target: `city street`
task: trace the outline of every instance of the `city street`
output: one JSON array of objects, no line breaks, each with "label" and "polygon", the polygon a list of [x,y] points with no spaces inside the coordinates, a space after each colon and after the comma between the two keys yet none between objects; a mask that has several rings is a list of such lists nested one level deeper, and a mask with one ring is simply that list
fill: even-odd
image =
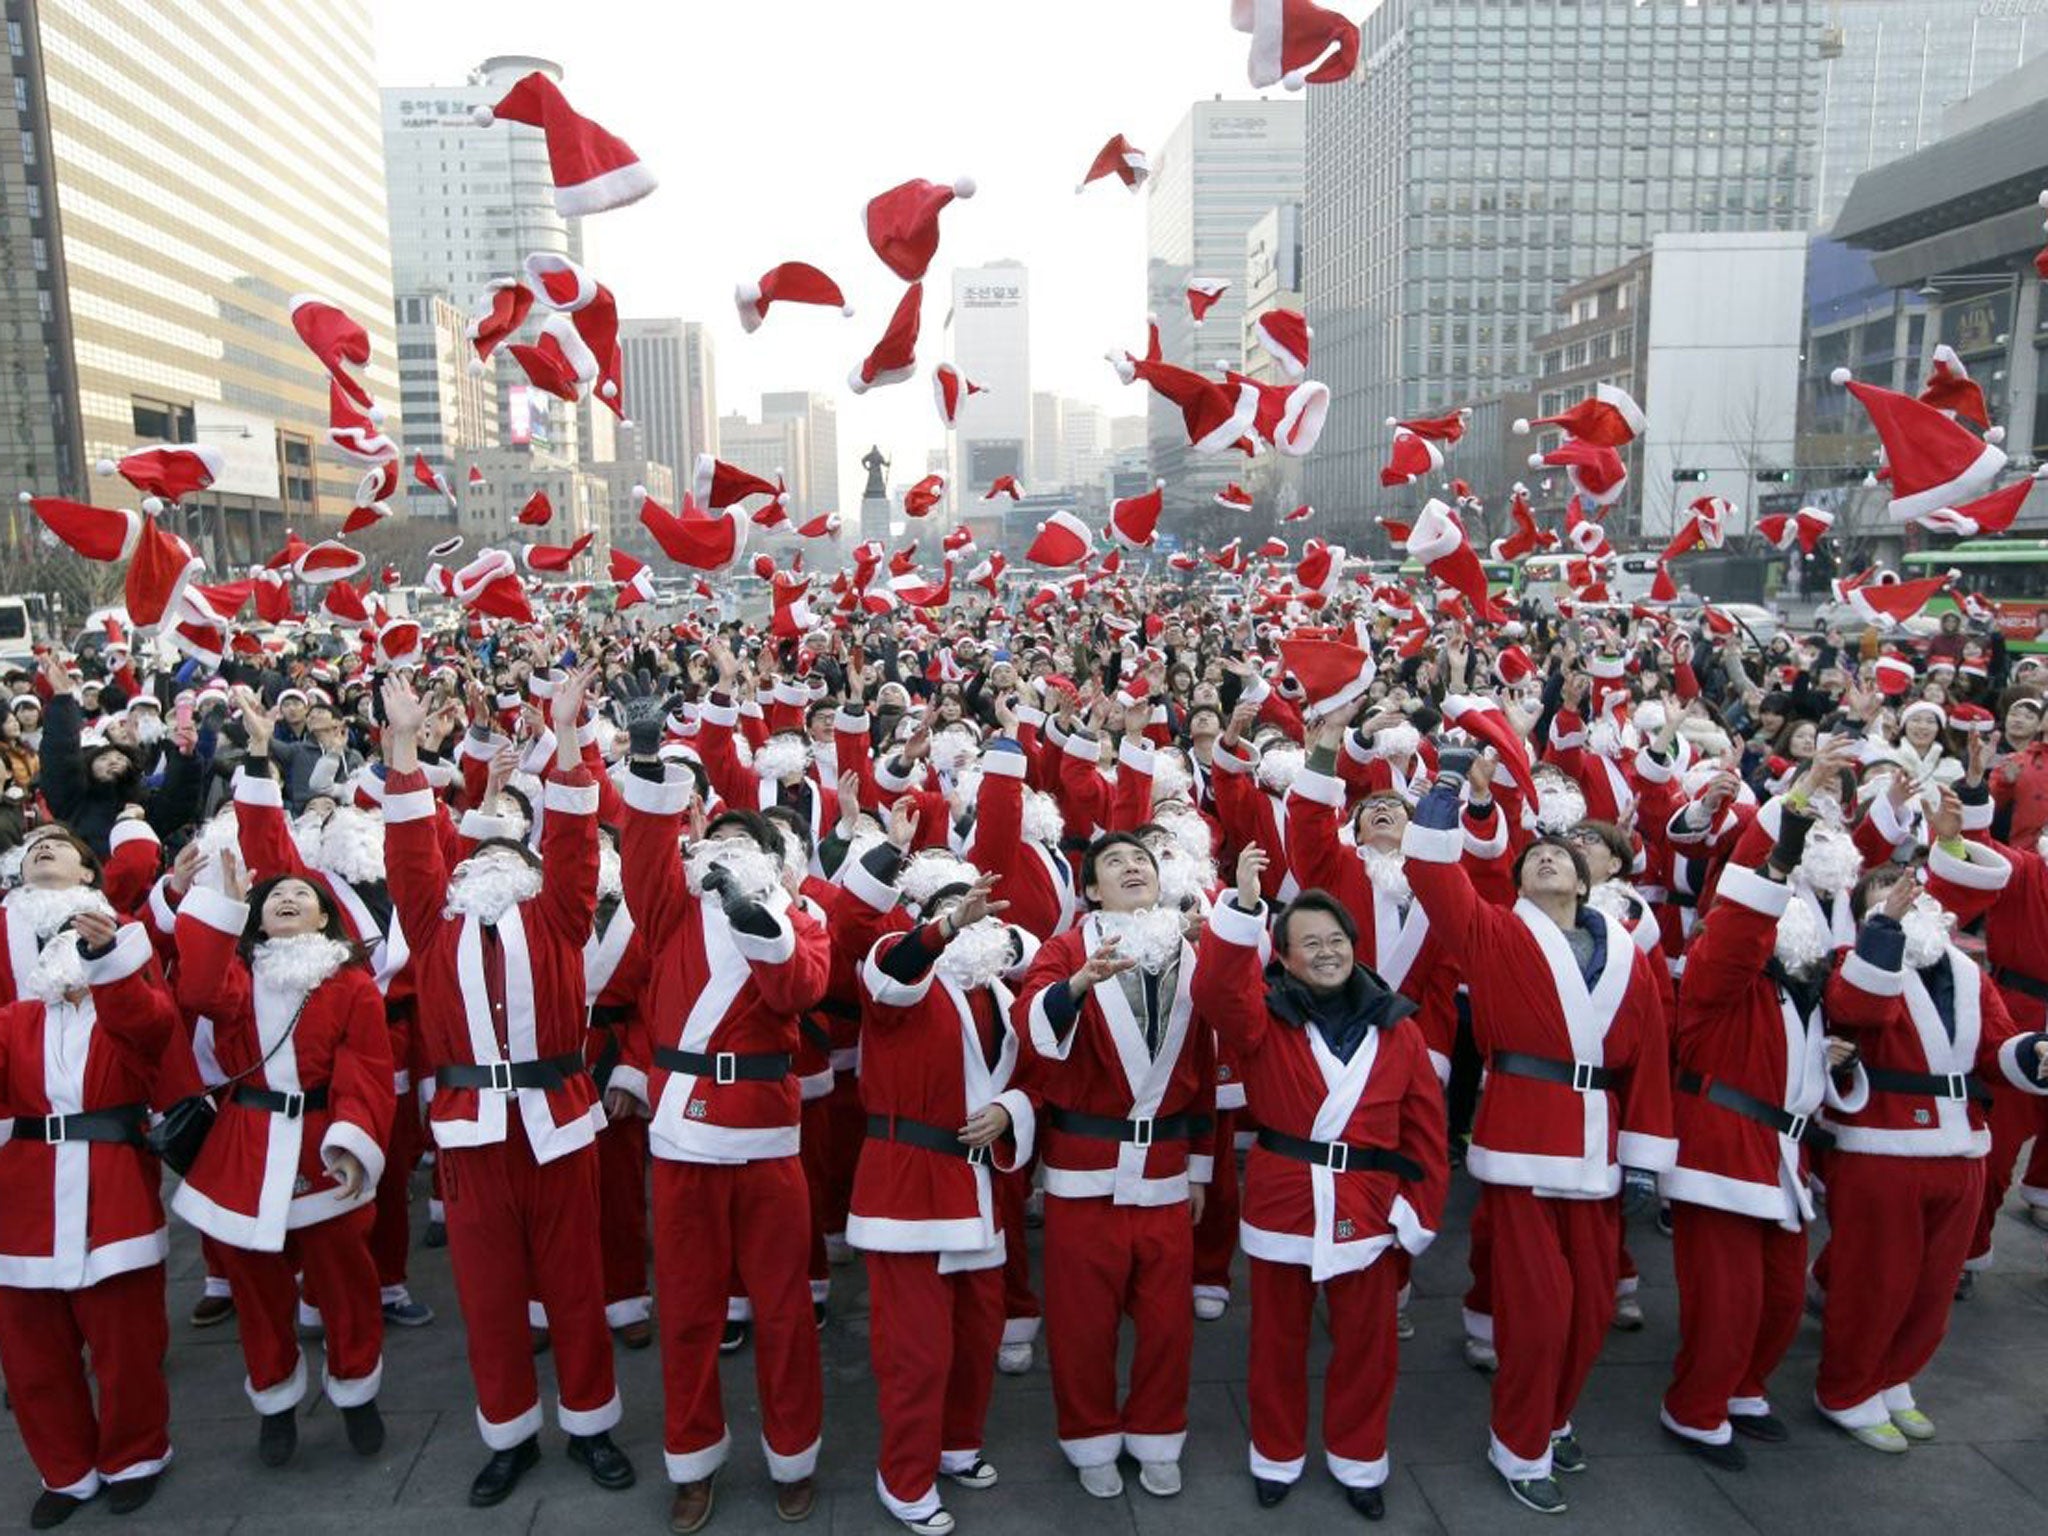
[{"label": "city street", "polygon": [[[2048,1240],[2019,1217],[2016,1202],[1997,1231],[1997,1266],[1960,1308],[1943,1354],[1915,1387],[1940,1436],[1895,1459],[1853,1446],[1809,1406],[1819,1326],[1809,1320],[1777,1378],[1774,1405],[1794,1430],[1789,1446],[1753,1448],[1747,1473],[1710,1473],[1660,1434],[1655,1410],[1677,1339],[1669,1243],[1643,1223],[1631,1231],[1649,1326],[1639,1335],[1613,1334],[1577,1420],[1590,1471],[1565,1482],[1572,1526],[1610,1536],[1634,1533],[1982,1533],[2038,1529],[2048,1514],[2048,1346],[2029,1341],[2048,1326]],[[198,1333],[183,1320],[198,1292],[198,1248],[190,1230],[174,1224],[171,1372],[175,1463],[149,1508],[120,1524],[131,1535],[290,1531],[296,1536],[399,1531],[556,1533],[663,1529],[670,1493],[661,1473],[658,1351],[619,1352],[626,1417],[616,1437],[641,1473],[633,1491],[604,1494],[567,1460],[551,1412],[540,1465],[503,1507],[468,1509],[465,1489],[483,1460],[444,1252],[415,1251],[415,1291],[441,1314],[429,1329],[389,1334],[382,1401],[390,1433],[385,1453],[367,1465],[349,1455],[335,1410],[309,1396],[296,1460],[279,1473],[259,1466],[233,1325]],[[1149,1498],[1129,1475],[1123,1500],[1099,1503],[1082,1492],[1056,1450],[1044,1357],[1029,1378],[998,1378],[987,1449],[1002,1481],[989,1492],[947,1491],[964,1536],[1064,1528],[1071,1533],[1275,1533],[1359,1524],[1323,1471],[1313,1430],[1308,1475],[1278,1511],[1257,1510],[1245,1466],[1246,1312],[1241,1300],[1220,1323],[1198,1325],[1184,1494],[1172,1502]],[[1469,1180],[1456,1176],[1457,1229],[1422,1261],[1394,1419],[1386,1531],[1472,1533],[1545,1524],[1513,1504],[1484,1460],[1487,1384],[1462,1363],[1459,1340]],[[864,1289],[858,1264],[837,1270],[824,1346],[827,1410],[815,1531],[881,1535],[902,1529],[882,1512],[873,1492],[874,1418]],[[778,1531],[759,1447],[751,1351],[725,1360],[735,1454],[720,1478],[713,1532]],[[37,1482],[11,1431],[0,1446],[0,1529],[19,1529]],[[67,1531],[102,1531],[113,1518],[98,1504],[75,1516]]]}]

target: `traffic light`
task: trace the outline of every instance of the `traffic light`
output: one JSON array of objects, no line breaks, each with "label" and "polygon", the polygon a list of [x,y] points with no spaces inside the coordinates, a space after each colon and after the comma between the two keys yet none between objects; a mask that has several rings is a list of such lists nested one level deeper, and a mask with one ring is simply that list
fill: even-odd
[{"label": "traffic light", "polygon": [[1790,469],[1778,468],[1757,471],[1754,478],[1760,483],[1779,484],[1789,484],[1793,478],[1793,473]]},{"label": "traffic light", "polygon": [[1708,477],[1708,470],[1695,468],[1678,468],[1673,471],[1672,480],[1676,483],[1693,483],[1704,482]]}]

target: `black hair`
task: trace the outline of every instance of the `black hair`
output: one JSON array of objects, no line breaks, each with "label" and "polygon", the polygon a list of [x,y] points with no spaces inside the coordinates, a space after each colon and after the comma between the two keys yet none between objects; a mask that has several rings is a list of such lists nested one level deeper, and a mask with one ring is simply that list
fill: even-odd
[{"label": "black hair", "polygon": [[520,808],[527,826],[531,827],[534,823],[533,806],[531,800],[525,791],[506,784],[500,791],[501,795],[516,802]]},{"label": "black hair", "polygon": [[477,841],[469,857],[474,858],[491,851],[503,850],[515,852],[527,863],[537,869],[542,868],[542,861],[532,848],[519,839],[502,836],[494,836]]},{"label": "black hair", "polygon": [[814,722],[816,718],[821,712],[829,716],[836,716],[837,705],[828,699],[821,699],[808,706],[805,712],[805,719],[807,726]]},{"label": "black hair", "polygon": [[1866,871],[1851,889],[1850,908],[1853,920],[1861,924],[1871,908],[1881,902],[1884,894],[1899,880],[1913,878],[1913,866],[1886,861]]},{"label": "black hair", "polygon": [[784,836],[793,839],[798,849],[808,858],[813,850],[812,834],[807,819],[793,807],[779,804],[768,808],[762,814],[781,829]]},{"label": "black hair", "polygon": [[1274,921],[1271,933],[1274,949],[1280,955],[1288,954],[1290,922],[1297,913],[1316,912],[1325,914],[1335,921],[1350,943],[1355,945],[1360,934],[1355,918],[1334,896],[1321,889],[1311,889],[1303,892],[1281,910]]},{"label": "black hair", "polygon": [[93,848],[82,838],[67,827],[57,824],[47,824],[20,839],[24,849],[36,841],[55,839],[65,842],[74,850],[87,872],[87,885],[91,888],[100,889],[103,876],[103,861]]},{"label": "black hair", "polygon": [[1591,831],[1606,846],[1611,857],[1625,870],[1633,866],[1635,852],[1627,834],[1614,823],[1590,818],[1578,823],[1570,830],[1575,833],[1581,831]]},{"label": "black hair", "polygon": [[1098,861],[1108,852],[1119,846],[1137,848],[1153,866],[1156,876],[1157,860],[1151,849],[1134,832],[1109,832],[1093,841],[1084,853],[1079,884],[1084,896],[1093,905],[1093,899],[1084,895],[1095,884]]},{"label": "black hair", "polygon": [[761,811],[741,809],[728,809],[711,819],[706,828],[706,838],[711,837],[728,828],[735,827],[744,830],[760,849],[779,861],[783,855],[783,835],[773,820]]},{"label": "black hair", "polygon": [[1519,890],[1524,866],[1527,860],[1538,848],[1549,847],[1560,849],[1568,855],[1578,880],[1585,890],[1590,890],[1592,883],[1587,865],[1580,852],[1560,835],[1545,833],[1524,846],[1512,865],[1511,877],[1514,885]]},{"label": "black hair", "polygon": [[254,885],[247,896],[249,912],[238,945],[238,951],[245,962],[250,960],[256,947],[267,939],[262,925],[263,911],[269,895],[282,883],[297,882],[311,891],[322,914],[321,935],[349,946],[351,953],[349,963],[361,963],[365,958],[361,947],[352,938],[339,907],[329,891],[319,882],[305,875],[287,873],[271,876]]}]

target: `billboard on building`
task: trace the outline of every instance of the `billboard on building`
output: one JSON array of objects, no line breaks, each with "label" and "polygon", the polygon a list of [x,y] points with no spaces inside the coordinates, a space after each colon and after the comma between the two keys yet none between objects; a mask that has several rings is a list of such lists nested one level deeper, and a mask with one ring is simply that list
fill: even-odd
[{"label": "billboard on building", "polygon": [[211,489],[216,493],[278,501],[281,493],[276,420],[214,402],[199,401],[194,404],[194,440],[219,452],[223,466]]}]

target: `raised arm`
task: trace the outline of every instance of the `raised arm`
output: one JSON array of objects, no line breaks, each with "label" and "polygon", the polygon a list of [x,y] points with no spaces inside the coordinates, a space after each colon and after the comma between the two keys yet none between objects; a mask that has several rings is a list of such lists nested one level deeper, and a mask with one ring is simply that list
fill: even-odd
[{"label": "raised arm", "polygon": [[595,916],[598,859],[597,788],[582,760],[578,737],[581,710],[596,669],[591,665],[569,672],[549,700],[556,745],[554,771],[542,789],[546,815],[543,821],[541,909],[557,932],[580,948],[590,935]]},{"label": "raised arm", "polygon": [[1244,1059],[1261,1050],[1271,1024],[1265,1000],[1264,968],[1269,950],[1266,922],[1269,915],[1261,896],[1261,879],[1267,856],[1255,845],[1244,848],[1237,865],[1237,888],[1230,899],[1216,903],[1201,937],[1190,994],[1194,1009]]},{"label": "raised arm", "polygon": [[384,741],[388,770],[384,799],[387,852],[387,887],[411,952],[419,954],[440,921],[450,875],[445,861],[434,793],[419,766],[418,734],[426,713],[408,683],[394,676],[382,685],[386,720]]}]

